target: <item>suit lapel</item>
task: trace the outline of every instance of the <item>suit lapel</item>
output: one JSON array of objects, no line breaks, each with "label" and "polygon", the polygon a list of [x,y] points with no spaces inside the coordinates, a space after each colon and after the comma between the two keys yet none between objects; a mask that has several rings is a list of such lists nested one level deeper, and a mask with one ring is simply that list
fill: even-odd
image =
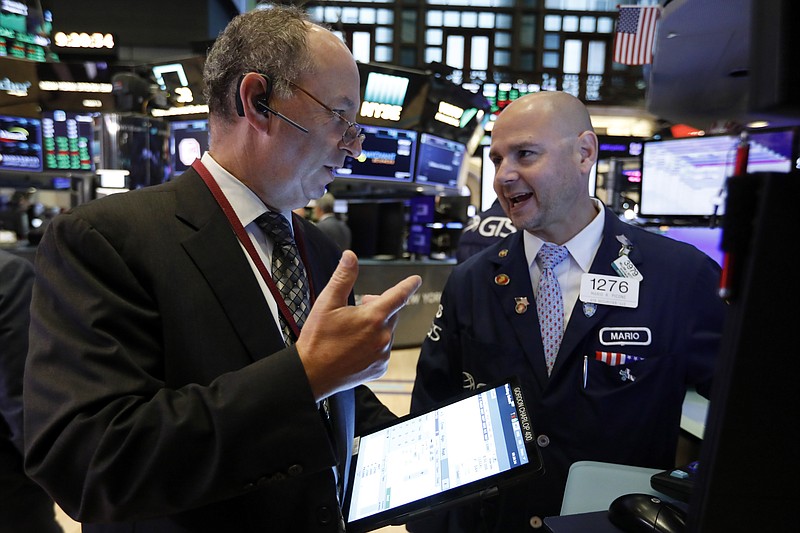
[{"label": "suit lapel", "polygon": [[301,250],[302,259],[313,290],[312,299],[312,304],[319,295],[335,269],[335,262],[332,266],[324,261],[325,255],[318,249],[317,242],[310,237],[305,225],[307,222],[297,215],[293,215],[293,230],[295,234],[295,238]]},{"label": "suit lapel", "polygon": [[[593,313],[584,311],[585,307],[579,298],[572,312],[559,349],[559,357],[557,357],[553,372],[557,372],[559,367],[565,363],[562,354],[567,357],[575,351],[592,329],[602,322],[612,308],[607,305],[597,305]],[[612,266],[612,262],[619,257],[620,243],[617,239],[617,235],[626,234],[627,224],[621,222],[606,208],[603,235],[601,244],[590,268],[590,272],[610,276],[618,276]],[[635,245],[630,253],[631,260],[638,266],[641,262],[640,250]],[[578,354],[593,357],[595,354]]]},{"label": "suit lapel", "polygon": [[272,315],[250,266],[226,217],[201,179],[193,170],[189,169],[179,178],[183,184],[176,186],[176,217],[197,230],[183,241],[182,245],[197,267],[201,271],[236,332],[252,358],[257,360],[284,347],[282,338],[272,319]]},{"label": "suit lapel", "polygon": [[533,374],[540,386],[544,388],[547,382],[547,373],[542,348],[541,336],[529,270],[522,240],[522,232],[517,232],[507,241],[507,248],[497,248],[497,254],[490,258],[492,268],[489,278],[484,282],[489,284],[501,311],[511,328],[531,367]]}]

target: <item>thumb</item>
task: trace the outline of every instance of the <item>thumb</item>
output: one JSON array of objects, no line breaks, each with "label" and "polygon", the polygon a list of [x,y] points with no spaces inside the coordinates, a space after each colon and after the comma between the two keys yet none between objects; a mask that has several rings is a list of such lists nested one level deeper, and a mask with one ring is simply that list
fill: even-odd
[{"label": "thumb", "polygon": [[349,250],[343,252],[338,265],[327,284],[317,298],[312,309],[318,308],[322,311],[336,309],[348,305],[348,298],[353,288],[358,275],[358,260],[355,254]]}]

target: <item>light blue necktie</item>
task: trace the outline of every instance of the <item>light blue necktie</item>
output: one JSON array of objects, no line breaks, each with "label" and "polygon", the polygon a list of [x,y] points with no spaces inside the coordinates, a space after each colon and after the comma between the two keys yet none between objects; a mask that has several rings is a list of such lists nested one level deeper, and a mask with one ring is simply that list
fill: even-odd
[{"label": "light blue necktie", "polygon": [[539,281],[536,301],[541,333],[548,376],[551,374],[558,352],[564,329],[564,317],[563,300],[560,285],[552,269],[562,262],[569,254],[567,248],[548,243],[544,243],[537,255],[542,267],[542,273]]}]

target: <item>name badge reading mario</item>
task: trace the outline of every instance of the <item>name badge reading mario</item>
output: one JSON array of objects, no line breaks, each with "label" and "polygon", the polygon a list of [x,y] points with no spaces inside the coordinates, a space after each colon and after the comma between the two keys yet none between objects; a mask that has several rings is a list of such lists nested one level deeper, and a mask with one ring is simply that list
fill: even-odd
[{"label": "name badge reading mario", "polygon": [[584,273],[581,279],[580,300],[585,303],[592,303],[622,307],[631,308],[638,308],[639,280],[632,278],[624,278],[591,273]]}]

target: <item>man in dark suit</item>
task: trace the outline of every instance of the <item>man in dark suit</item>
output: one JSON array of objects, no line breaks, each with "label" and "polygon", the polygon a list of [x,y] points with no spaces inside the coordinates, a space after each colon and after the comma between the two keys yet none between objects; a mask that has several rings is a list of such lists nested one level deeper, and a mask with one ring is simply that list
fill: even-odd
[{"label": "man in dark suit", "polygon": [[[351,122],[359,103],[359,71],[347,47],[330,31],[309,23],[302,11],[292,7],[275,6],[238,15],[219,36],[208,56],[204,72],[210,123],[210,151],[172,182],[92,201],[54,219],[38,247],[31,319],[31,345],[24,390],[27,472],[50,492],[65,511],[90,532],[342,531],[339,501],[346,484],[353,434],[377,422],[395,418],[362,383],[385,373],[398,311],[422,281],[415,275],[358,306],[350,306],[358,261],[352,252],[342,253],[311,224],[290,213],[322,194],[346,156],[357,156],[361,148],[360,126]],[[273,260],[290,244],[271,234],[274,228],[288,223],[301,259]],[[290,311],[284,285],[313,301],[313,308],[302,320]],[[272,272],[287,260],[305,272],[305,281],[285,282]]]},{"label": "man in dark suit", "polygon": [[33,482],[25,475],[23,467],[23,373],[28,346],[29,310],[34,274],[33,265],[27,260],[0,249],[0,533],[32,532],[53,533],[62,531],[55,518],[54,503],[43,489]]},{"label": "man in dark suit", "polygon": [[481,251],[517,231],[512,222],[506,215],[498,199],[495,199],[488,209],[475,215],[464,229],[459,239],[456,251],[456,261],[461,263]]},{"label": "man in dark suit", "polygon": [[[490,157],[496,168],[494,187],[505,211],[519,231],[454,268],[443,292],[440,309],[421,351],[410,409],[415,412],[458,393],[512,375],[518,375],[544,463],[544,476],[501,489],[499,496],[409,525],[413,532],[521,532],[541,527],[544,517],[559,514],[570,464],[587,460],[665,469],[674,467],[682,404],[688,385],[707,397],[721,334],[725,305],[717,293],[720,275],[718,264],[695,248],[627,224],[587,195],[589,173],[597,157],[597,141],[587,110],[579,100],[565,93],[544,91],[518,99],[501,112],[493,128]],[[541,250],[557,250],[562,262],[548,268]],[[561,312],[536,310],[545,300],[551,300]],[[554,361],[544,353],[553,340]],[[539,288],[543,277],[549,288]]]},{"label": "man in dark suit", "polygon": [[320,230],[334,241],[341,250],[345,250],[350,249],[351,243],[351,231],[346,222],[337,218],[334,212],[334,203],[335,199],[331,193],[327,193],[316,201],[314,208],[314,214],[317,226]]}]

